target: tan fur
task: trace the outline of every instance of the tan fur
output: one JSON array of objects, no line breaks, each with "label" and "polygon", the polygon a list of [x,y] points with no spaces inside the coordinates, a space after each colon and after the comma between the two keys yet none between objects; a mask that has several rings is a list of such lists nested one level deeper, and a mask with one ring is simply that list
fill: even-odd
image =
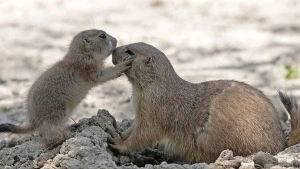
[{"label": "tan fur", "polygon": [[41,132],[43,141],[46,147],[51,148],[56,145],[59,144],[69,137],[69,133],[66,127],[66,122],[75,108],[85,97],[90,89],[95,86],[120,76],[122,72],[129,68],[129,64],[133,61],[130,59],[117,65],[114,67],[104,67],[103,62],[112,52],[115,48],[117,43],[116,39],[103,31],[93,29],[84,31],[74,37],[69,48],[68,52],[63,59],[55,64],[42,74],[34,83],[30,89],[27,99],[28,116],[29,120],[29,125],[23,127],[10,124],[0,124],[0,132],[28,133],[27,132],[38,130]]},{"label": "tan fur", "polygon": [[165,55],[160,51],[152,46],[142,43],[135,43],[117,48],[113,53],[113,63],[117,64],[121,62],[123,58],[129,55],[135,57],[130,69],[124,72],[133,86],[133,101],[136,116],[134,125],[127,131],[120,136],[115,132],[110,131],[113,138],[108,138],[111,143],[110,147],[123,153],[127,153],[156,145],[158,144],[163,145],[166,153],[189,163],[198,162],[214,162],[222,151],[226,149],[232,150],[235,155],[239,155],[246,156],[257,152],[262,151],[274,154],[282,150],[286,147],[286,142],[277,112],[267,97],[260,91],[244,83],[230,80],[225,80],[209,81],[197,84],[188,82],[180,78],[175,72],[171,64]]}]

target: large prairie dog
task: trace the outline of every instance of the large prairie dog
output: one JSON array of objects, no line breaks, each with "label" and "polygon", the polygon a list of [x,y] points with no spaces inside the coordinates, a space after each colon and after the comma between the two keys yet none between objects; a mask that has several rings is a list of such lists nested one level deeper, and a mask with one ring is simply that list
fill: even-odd
[{"label": "large prairie dog", "polygon": [[41,132],[43,141],[46,147],[51,148],[60,143],[70,136],[66,126],[66,122],[74,109],[85,97],[90,89],[97,85],[118,77],[127,69],[132,61],[129,57],[126,61],[122,62],[114,67],[104,67],[103,62],[112,52],[116,48],[117,40],[105,32],[100,30],[93,29],[81,32],[74,37],[71,43],[68,51],[64,58],[45,71],[34,83],[28,92],[27,103],[29,124],[26,126],[18,126],[11,124],[0,124],[0,132],[25,133],[32,131],[38,130]]},{"label": "large prairie dog", "polygon": [[[226,149],[232,150],[235,155],[246,156],[257,152],[262,151],[274,154],[282,150],[286,147],[286,142],[277,112],[269,100],[262,92],[244,83],[230,80],[225,80],[209,81],[197,84],[191,83],[182,79],[177,75],[167,57],[160,51],[154,47],[144,43],[137,43],[119,47],[113,52],[113,63],[117,64],[130,55],[135,57],[130,68],[125,73],[129,81],[133,87],[133,103],[135,110],[135,122],[128,130],[120,134],[112,130],[108,130],[111,136],[108,139],[111,148],[123,153],[127,153],[156,145],[157,144],[162,145],[166,154],[176,157],[183,161],[188,163],[199,162],[214,162],[222,151]],[[294,145],[299,139],[299,132],[296,131],[297,125],[295,125],[300,112],[294,99],[281,93],[280,96],[289,113],[294,115],[292,121],[292,134],[294,131],[294,138],[289,139],[289,145]]]}]

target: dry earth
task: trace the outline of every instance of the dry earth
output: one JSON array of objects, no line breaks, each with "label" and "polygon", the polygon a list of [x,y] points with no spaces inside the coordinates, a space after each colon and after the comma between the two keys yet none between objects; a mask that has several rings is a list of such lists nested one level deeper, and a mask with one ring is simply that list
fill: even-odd
[{"label": "dry earth", "polygon": [[[129,0],[125,2],[106,0],[101,0],[64,1],[60,0],[44,1],[34,0],[16,1],[0,1],[0,39],[0,52],[0,122],[24,123],[26,111],[25,105],[26,93],[36,77],[48,67],[63,57],[73,36],[82,30],[94,28],[105,30],[118,39],[118,46],[141,41],[151,44],[164,52],[170,59],[177,73],[184,79],[195,83],[215,79],[232,79],[245,82],[258,88],[267,94],[274,102],[277,107],[281,108],[277,101],[276,90],[281,89],[300,97],[300,78],[295,78],[288,80],[286,76],[290,67],[299,67],[300,63],[300,1],[296,0],[278,1],[264,0],[260,1],[256,0],[252,1],[226,0],[220,1],[198,0],[185,1],[181,0],[167,1],[151,0],[147,1]],[[133,118],[130,100],[131,88],[125,77],[120,78],[93,89],[81,105],[77,109],[72,118],[76,121],[84,117],[90,117],[96,114],[99,108],[108,110],[119,120],[126,118]],[[8,134],[0,134],[0,139],[8,138]],[[110,56],[107,61],[107,65],[112,65]]]}]

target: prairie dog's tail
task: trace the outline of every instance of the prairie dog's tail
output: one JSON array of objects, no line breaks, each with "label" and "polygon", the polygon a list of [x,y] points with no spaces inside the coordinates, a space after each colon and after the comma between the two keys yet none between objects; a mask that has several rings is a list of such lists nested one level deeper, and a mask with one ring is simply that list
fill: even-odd
[{"label": "prairie dog's tail", "polygon": [[288,141],[288,146],[290,146],[300,143],[300,106],[297,101],[297,100],[294,96],[290,96],[280,91],[278,91],[279,96],[281,101],[289,114],[291,119],[291,130],[290,137]]},{"label": "prairie dog's tail", "polygon": [[32,127],[28,126],[18,126],[13,124],[7,123],[3,123],[5,124],[0,124],[0,132],[5,132],[20,133],[26,133],[30,131],[32,131]]}]

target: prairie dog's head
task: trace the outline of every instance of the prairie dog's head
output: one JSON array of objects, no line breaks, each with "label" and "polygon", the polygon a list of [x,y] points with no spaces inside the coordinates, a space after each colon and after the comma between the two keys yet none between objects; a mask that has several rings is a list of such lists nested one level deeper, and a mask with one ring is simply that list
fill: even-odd
[{"label": "prairie dog's head", "polygon": [[71,43],[69,52],[75,52],[81,56],[82,57],[89,57],[87,58],[82,58],[85,59],[93,59],[97,60],[101,59],[102,60],[109,56],[116,47],[117,43],[117,39],[112,36],[101,30],[92,29],[90,30],[86,30],[81,32],[74,37]]},{"label": "prairie dog's head", "polygon": [[145,43],[139,42],[140,43],[135,43],[123,46],[118,47],[114,51],[112,55],[112,61],[115,65],[123,61],[126,56],[130,55],[135,57],[133,63],[132,61],[131,67],[125,73],[129,80],[131,82],[142,87],[146,86],[146,85],[155,81],[160,80],[167,78],[167,76],[171,75],[175,73],[176,74],[171,64],[165,55],[161,51],[154,47],[150,45]]}]

